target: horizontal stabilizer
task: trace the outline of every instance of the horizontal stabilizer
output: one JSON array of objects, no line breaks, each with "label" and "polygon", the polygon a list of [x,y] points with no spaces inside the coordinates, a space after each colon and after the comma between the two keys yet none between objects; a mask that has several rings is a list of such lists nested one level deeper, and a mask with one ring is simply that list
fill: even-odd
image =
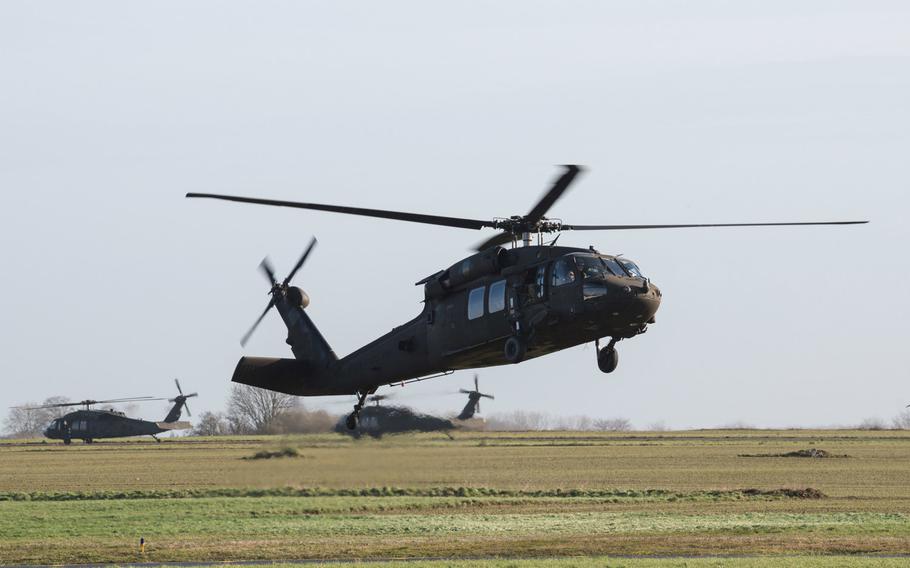
[{"label": "horizontal stabilizer", "polygon": [[177,422],[156,422],[156,426],[163,430],[177,430],[188,429],[192,428],[190,422],[184,421],[179,421]]},{"label": "horizontal stabilizer", "polygon": [[355,394],[355,390],[349,385],[341,385],[333,379],[332,375],[324,370],[318,370],[311,364],[306,361],[294,359],[255,357],[244,357],[239,360],[231,381],[256,387],[298,396],[317,396]]}]

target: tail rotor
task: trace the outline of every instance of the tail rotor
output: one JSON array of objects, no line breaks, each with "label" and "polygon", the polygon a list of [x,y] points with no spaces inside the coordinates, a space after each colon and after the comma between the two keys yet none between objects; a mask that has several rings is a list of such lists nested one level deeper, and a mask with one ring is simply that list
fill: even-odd
[{"label": "tail rotor", "polygon": [[186,401],[189,398],[198,396],[198,393],[196,392],[186,395],[185,396],[183,392],[179,380],[175,378],[175,383],[179,394],[176,398],[169,399],[169,402],[177,403],[181,406],[186,410],[188,416],[192,416],[192,415]]},{"label": "tail rotor", "polygon": [[476,413],[480,412],[480,399],[483,398],[496,399],[493,395],[480,392],[478,375],[475,373],[474,380],[475,386],[474,390],[460,389],[460,393],[468,395],[468,402],[462,413],[462,416],[471,417]]},{"label": "tail rotor", "polygon": [[285,279],[279,283],[275,275],[275,271],[268,258],[264,258],[259,266],[271,285],[269,293],[271,297],[266,307],[248,331],[241,338],[241,346],[245,346],[251,336],[264,318],[280,299],[286,299],[290,296],[300,296],[292,298],[304,307],[308,304],[309,298],[301,289],[294,287],[289,287],[290,282],[310,255],[317,242],[314,236],[303,253]]}]

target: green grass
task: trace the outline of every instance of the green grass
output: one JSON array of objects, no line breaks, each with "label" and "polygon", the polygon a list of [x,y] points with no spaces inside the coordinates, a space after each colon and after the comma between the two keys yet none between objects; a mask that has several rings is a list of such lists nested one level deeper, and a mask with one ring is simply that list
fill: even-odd
[{"label": "green grass", "polygon": [[[137,560],[135,546],[140,536],[149,540],[146,561],[398,558],[560,557],[556,560],[496,562],[510,566],[584,566],[608,559],[566,559],[580,555],[843,554],[910,554],[910,437],[901,432],[803,431],[701,431],[662,433],[508,433],[456,432],[454,440],[430,434],[355,441],[336,435],[168,440],[162,443],[133,440],[66,447],[56,443],[0,442],[0,563],[128,562]],[[902,565],[910,562],[866,564],[862,558],[831,565],[827,558],[788,557],[789,563],[772,564],[781,559],[736,559],[736,566],[805,566]],[[779,454],[812,447],[852,456],[848,459],[743,458],[741,454]],[[616,558],[598,566],[677,566],[671,561]],[[292,447],[303,459],[243,459],[252,455]],[[689,566],[730,565],[687,560]]]}]

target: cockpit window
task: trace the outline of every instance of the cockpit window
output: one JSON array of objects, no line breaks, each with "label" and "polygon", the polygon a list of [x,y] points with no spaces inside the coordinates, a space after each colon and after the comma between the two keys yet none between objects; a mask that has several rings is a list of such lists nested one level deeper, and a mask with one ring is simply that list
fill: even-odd
[{"label": "cockpit window", "polygon": [[636,264],[630,260],[621,258],[617,259],[622,265],[628,273],[635,277],[644,278],[644,277]]},{"label": "cockpit window", "polygon": [[625,277],[629,275],[627,273],[623,268],[621,264],[614,259],[604,258],[603,257],[603,261],[611,273],[617,276],[621,276]]},{"label": "cockpit window", "polygon": [[604,264],[599,257],[590,256],[576,255],[575,257],[576,263],[581,271],[584,279],[601,278],[605,275],[606,269]]},{"label": "cockpit window", "polygon": [[574,262],[572,257],[564,257],[559,259],[554,263],[552,271],[552,286],[560,286],[569,284],[575,281]]}]

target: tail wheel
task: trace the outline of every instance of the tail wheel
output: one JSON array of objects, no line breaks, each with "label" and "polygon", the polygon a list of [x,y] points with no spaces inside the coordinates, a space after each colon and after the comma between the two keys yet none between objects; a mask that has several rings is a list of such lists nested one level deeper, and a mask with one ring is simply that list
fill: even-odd
[{"label": "tail wheel", "polygon": [[504,347],[504,355],[506,360],[510,363],[515,364],[521,362],[525,358],[527,347],[524,341],[520,337],[512,336],[506,340]]}]

